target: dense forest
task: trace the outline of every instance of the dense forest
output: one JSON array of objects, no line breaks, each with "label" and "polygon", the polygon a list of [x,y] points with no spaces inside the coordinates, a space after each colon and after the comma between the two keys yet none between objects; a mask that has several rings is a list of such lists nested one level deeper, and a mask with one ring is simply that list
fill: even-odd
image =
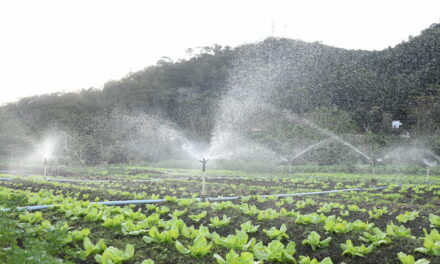
[{"label": "dense forest", "polygon": [[189,59],[174,61],[166,57],[141,71],[130,73],[120,80],[109,80],[101,89],[91,88],[72,93],[60,93],[29,97],[0,107],[0,156],[19,155],[34,140],[51,130],[60,130],[77,140],[76,151],[92,164],[104,161],[126,161],[131,157],[107,157],[102,146],[109,145],[133,129],[128,127],[118,135],[107,136],[111,128],[106,118],[116,112],[145,113],[159,115],[175,125],[191,137],[200,137],[208,140],[215,124],[215,116],[219,101],[227,91],[232,72],[237,65],[236,58],[253,60],[256,53],[262,61],[275,61],[282,58],[284,72],[280,98],[281,108],[299,114],[311,114],[330,109],[336,115],[352,120],[350,129],[357,133],[372,133],[376,135],[391,135],[391,120],[400,120],[403,124],[403,131],[407,131],[416,136],[427,138],[433,151],[440,154],[440,24],[433,24],[419,35],[395,46],[379,51],[349,50],[327,46],[317,42],[309,43],[298,40],[271,37],[261,42],[248,44],[233,48],[216,45],[201,48],[196,52],[189,50],[192,54]]}]

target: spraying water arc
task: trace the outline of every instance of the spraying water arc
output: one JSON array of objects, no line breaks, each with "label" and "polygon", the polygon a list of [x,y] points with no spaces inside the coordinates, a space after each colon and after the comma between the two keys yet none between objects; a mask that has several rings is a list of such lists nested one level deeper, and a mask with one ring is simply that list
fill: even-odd
[{"label": "spraying water arc", "polygon": [[283,159],[285,159],[288,163],[289,177],[293,176],[292,175],[292,171],[291,166],[292,168],[292,162],[296,159],[300,157],[310,151],[325,143],[329,142],[332,139],[326,139],[310,145],[309,146],[302,149],[291,157],[289,158],[284,157]]}]

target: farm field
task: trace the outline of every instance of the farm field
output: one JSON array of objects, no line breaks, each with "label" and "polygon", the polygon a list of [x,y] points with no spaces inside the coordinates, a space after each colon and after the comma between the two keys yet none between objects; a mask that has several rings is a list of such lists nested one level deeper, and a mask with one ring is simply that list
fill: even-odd
[{"label": "farm field", "polygon": [[[440,263],[440,177],[433,175],[427,183],[424,176],[299,173],[291,177],[272,175],[252,175],[230,171],[207,171],[206,199],[199,199],[201,187],[200,172],[188,170],[172,170],[144,167],[126,167],[115,170],[90,171],[54,177],[31,175],[24,176],[5,174],[0,175],[1,237],[0,263],[240,263],[429,263]],[[153,203],[114,206],[98,203],[105,201],[121,201],[126,200],[159,200]],[[346,189],[359,189],[355,191],[290,196],[281,194],[307,193]],[[21,210],[21,206],[54,205],[48,208],[36,211]],[[229,200],[220,197],[234,197]]]}]

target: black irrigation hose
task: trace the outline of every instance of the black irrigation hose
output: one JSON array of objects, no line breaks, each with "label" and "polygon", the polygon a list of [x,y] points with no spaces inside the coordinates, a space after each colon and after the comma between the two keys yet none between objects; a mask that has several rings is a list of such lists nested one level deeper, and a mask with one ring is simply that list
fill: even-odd
[{"label": "black irrigation hose", "polygon": [[[386,189],[388,186],[379,186],[381,187],[367,188],[355,188],[347,189],[333,190],[314,192],[297,193],[287,194],[262,195],[259,197],[281,197],[298,196],[315,195],[333,193],[353,191],[373,190],[377,190]],[[147,204],[162,203],[167,201],[164,199],[156,199],[154,200],[134,200],[114,201],[94,202],[92,203],[96,203],[111,206],[119,205],[142,204]],[[244,197],[250,197],[248,196],[234,196],[230,197],[220,197],[214,198],[208,197],[203,200],[210,201],[227,201],[240,199]],[[17,209],[21,210],[26,210],[30,211],[39,210],[55,207],[57,205],[39,205],[35,206],[20,207]],[[197,200],[202,201],[202,198],[194,198]],[[3,209],[1,210],[5,211],[8,209]]]}]

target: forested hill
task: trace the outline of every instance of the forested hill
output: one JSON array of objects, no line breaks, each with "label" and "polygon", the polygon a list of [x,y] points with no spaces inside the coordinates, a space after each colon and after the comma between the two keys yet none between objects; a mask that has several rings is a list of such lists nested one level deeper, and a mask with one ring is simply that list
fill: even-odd
[{"label": "forested hill", "polygon": [[189,59],[175,62],[165,58],[141,71],[130,73],[124,78],[107,82],[102,89],[85,89],[78,93],[51,94],[26,98],[0,108],[0,134],[17,133],[29,134],[43,133],[48,126],[61,127],[68,130],[94,130],[85,123],[95,114],[109,112],[116,108],[120,107],[148,112],[159,112],[187,132],[195,134],[209,135],[213,126],[216,105],[227,86],[228,77],[234,66],[235,58],[257,54],[270,60],[273,56],[287,61],[288,73],[285,83],[285,99],[282,107],[298,113],[308,113],[320,107],[335,107],[348,113],[356,123],[359,132],[370,131],[381,133],[385,132],[384,122],[393,119],[401,120],[409,131],[429,133],[440,130],[440,24],[434,24],[417,36],[396,46],[380,51],[346,50],[321,44],[281,38],[269,38],[261,42],[243,45],[233,49],[216,45],[203,48]]}]

